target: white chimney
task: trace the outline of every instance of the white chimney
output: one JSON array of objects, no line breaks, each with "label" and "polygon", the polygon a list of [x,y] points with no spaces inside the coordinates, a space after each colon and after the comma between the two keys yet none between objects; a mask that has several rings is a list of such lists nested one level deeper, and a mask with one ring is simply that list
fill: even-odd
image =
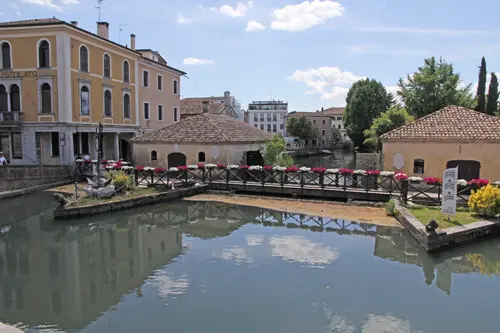
[{"label": "white chimney", "polygon": [[70,22],[71,24],[72,25],[76,27],[78,26],[78,22],[76,21],[72,21]]},{"label": "white chimney", "polygon": [[136,48],[136,36],[135,34],[131,34],[130,37],[130,48],[133,50],[137,49]]},{"label": "white chimney", "polygon": [[224,94],[224,104],[227,106],[231,106],[231,95],[229,91],[225,91]]},{"label": "white chimney", "polygon": [[97,22],[97,34],[101,37],[107,39],[109,39],[109,23],[107,22]]}]

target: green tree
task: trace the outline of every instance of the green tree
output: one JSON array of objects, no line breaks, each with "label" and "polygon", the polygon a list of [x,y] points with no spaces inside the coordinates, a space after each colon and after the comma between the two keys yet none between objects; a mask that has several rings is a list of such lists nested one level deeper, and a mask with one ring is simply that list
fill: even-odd
[{"label": "green tree", "polygon": [[382,113],[378,118],[374,119],[372,124],[370,128],[364,131],[365,138],[364,145],[373,149],[381,150],[381,145],[380,136],[392,130],[400,127],[413,121],[414,119],[411,115],[410,116],[404,107],[398,106],[393,106],[387,111]]},{"label": "green tree", "polygon": [[356,148],[363,148],[364,136],[364,131],[370,128],[372,121],[391,106],[392,101],[384,86],[379,82],[375,80],[366,79],[355,82],[350,89],[347,95],[346,102],[346,108],[344,114],[344,123],[347,133]]},{"label": "green tree", "polygon": [[433,57],[425,60],[423,66],[418,68],[418,71],[411,75],[407,75],[407,79],[400,78],[398,85],[400,89],[398,93],[402,100],[409,114],[417,118],[427,115],[450,105],[456,105],[474,109],[475,101],[470,91],[471,85],[463,86],[459,74],[454,72],[452,64],[446,63],[442,58],[438,61]]},{"label": "green tree", "polygon": [[499,86],[497,77],[495,73],[491,73],[491,78],[489,87],[488,91],[487,102],[487,106],[486,113],[490,115],[494,115],[497,113],[498,109],[499,90]]},{"label": "green tree", "polygon": [[338,128],[337,127],[333,127],[332,129],[331,146],[333,150],[335,148],[342,144],[343,140],[342,136]]},{"label": "green tree", "polygon": [[486,113],[486,87],[487,75],[486,62],[484,57],[483,55],[481,62],[481,64],[479,68],[479,75],[477,91],[476,95],[477,103],[475,109],[477,111],[484,113]]},{"label": "green tree", "polygon": [[282,135],[278,133],[272,140],[268,141],[266,147],[266,151],[264,155],[264,160],[266,165],[279,166],[289,166],[293,165],[293,158],[286,153],[286,142]]},{"label": "green tree", "polygon": [[299,138],[299,147],[300,145],[300,141],[307,139],[311,139],[317,137],[317,132],[313,125],[304,115],[300,117],[292,117],[288,119],[287,126],[287,133],[291,136]]}]

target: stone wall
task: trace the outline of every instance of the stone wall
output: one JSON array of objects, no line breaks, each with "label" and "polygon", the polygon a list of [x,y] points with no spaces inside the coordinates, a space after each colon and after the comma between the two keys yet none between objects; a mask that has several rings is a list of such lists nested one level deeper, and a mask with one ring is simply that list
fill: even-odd
[{"label": "stone wall", "polygon": [[376,153],[356,153],[356,169],[369,170],[380,170],[381,165],[380,160],[380,154]]},{"label": "stone wall", "polygon": [[9,165],[7,166],[0,166],[0,192],[18,190],[42,185],[62,182],[70,179],[72,172],[72,168],[69,166],[54,166],[32,165],[27,165],[23,166],[19,165]]}]

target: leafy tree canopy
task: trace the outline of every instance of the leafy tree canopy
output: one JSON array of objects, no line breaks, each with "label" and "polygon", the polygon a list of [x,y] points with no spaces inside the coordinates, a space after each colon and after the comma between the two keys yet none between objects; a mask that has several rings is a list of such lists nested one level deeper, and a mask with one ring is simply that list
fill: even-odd
[{"label": "leafy tree canopy", "polygon": [[410,115],[408,113],[404,107],[398,106],[393,106],[387,111],[382,113],[378,118],[374,119],[372,124],[369,129],[364,131],[365,138],[364,145],[373,149],[381,150],[380,136],[392,130],[400,127],[414,120],[414,118]]},{"label": "leafy tree canopy", "polygon": [[316,130],[313,125],[304,115],[300,117],[292,117],[288,119],[287,124],[287,133],[291,136],[299,138],[300,140],[311,139],[317,136]]},{"label": "leafy tree canopy", "polygon": [[409,114],[417,118],[427,115],[450,105],[454,105],[461,106],[473,109],[476,103],[470,91],[471,85],[465,86],[463,85],[459,74],[454,72],[453,65],[440,58],[438,62],[433,56],[432,58],[425,59],[424,65],[418,68],[418,71],[411,75],[407,75],[406,81],[400,78],[398,85],[401,90],[397,92],[401,98]]},{"label": "leafy tree canopy", "polygon": [[495,73],[491,73],[491,78],[489,87],[488,91],[487,102],[487,106],[486,113],[490,115],[494,115],[497,113],[498,109],[499,89],[499,85],[497,77]]},{"label": "leafy tree canopy", "polygon": [[266,151],[264,155],[264,160],[266,165],[279,166],[289,166],[293,165],[293,158],[286,153],[286,142],[282,135],[278,134],[271,140],[267,143],[266,147]]}]

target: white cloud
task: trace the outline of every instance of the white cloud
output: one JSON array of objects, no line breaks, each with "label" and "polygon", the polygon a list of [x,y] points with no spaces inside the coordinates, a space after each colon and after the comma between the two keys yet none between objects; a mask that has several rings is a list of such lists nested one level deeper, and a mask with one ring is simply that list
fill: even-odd
[{"label": "white cloud", "polygon": [[370,314],[369,318],[362,328],[362,333],[423,333],[420,331],[416,331],[412,329],[410,323],[401,319],[395,317],[391,315],[383,316],[376,315]]},{"label": "white cloud", "polygon": [[74,4],[78,4],[80,3],[79,0],[61,0],[62,3],[66,5]]},{"label": "white cloud", "polygon": [[184,65],[209,65],[214,64],[214,61],[206,59],[202,59],[190,57],[184,59],[183,62]]},{"label": "white cloud", "polygon": [[252,20],[247,23],[247,27],[246,27],[245,31],[255,31],[264,30],[265,28],[266,27],[262,24],[256,21]]},{"label": "white cloud", "polygon": [[15,11],[19,11],[20,10],[20,6],[15,2],[11,1],[12,2],[8,2],[7,4],[9,8]]},{"label": "white cloud", "polygon": [[252,1],[249,1],[245,2],[238,2],[235,7],[233,7],[229,5],[224,5],[218,8],[214,7],[211,7],[210,10],[219,12],[220,13],[227,16],[232,17],[242,17],[246,15],[247,11],[253,7],[253,3]]},{"label": "white cloud", "polygon": [[192,19],[187,18],[183,16],[180,13],[177,20],[177,22],[180,24],[188,24],[192,23]]},{"label": "white cloud", "polygon": [[185,274],[177,279],[171,277],[165,274],[161,275],[155,276],[151,282],[153,284],[157,287],[159,295],[165,298],[169,295],[180,295],[185,293],[189,287],[189,279]]},{"label": "white cloud", "polygon": [[232,261],[236,263],[237,264],[247,263],[251,263],[253,261],[251,257],[249,257],[246,250],[240,247],[236,246],[227,249],[223,249],[218,257],[223,260],[228,261]]},{"label": "white cloud", "polygon": [[275,30],[297,31],[301,31],[309,29],[316,25],[325,23],[329,19],[336,17],[343,16],[344,8],[340,3],[328,0],[315,0],[311,1],[305,1],[299,4],[293,5],[288,5],[280,9],[274,9],[273,12],[275,18],[270,27]]},{"label": "white cloud", "polygon": [[320,266],[329,264],[338,259],[339,255],[336,250],[326,246],[315,243],[303,237],[297,236],[285,236],[283,237],[271,237],[269,242],[272,248],[272,252],[273,256],[278,256],[286,261],[304,263],[313,266]]},{"label": "white cloud", "polygon": [[264,240],[264,236],[260,235],[248,235],[245,237],[247,242],[248,246],[253,246],[260,245]]},{"label": "white cloud", "polygon": [[461,35],[465,34],[472,35],[500,35],[500,30],[471,30],[449,29],[426,28],[410,27],[363,27],[355,29],[362,32],[385,33],[390,33],[413,34],[427,34],[454,35]]},{"label": "white cloud", "polygon": [[54,4],[52,0],[21,0],[22,3],[29,4],[38,5],[46,7],[51,8],[57,11],[62,12],[63,10],[61,7],[55,4]]},{"label": "white cloud", "polygon": [[350,86],[356,81],[366,78],[363,76],[358,76],[352,73],[353,72],[343,71],[337,67],[319,67],[321,68],[313,69],[297,70],[288,78],[294,81],[305,83],[309,89],[304,92],[309,95],[316,94],[321,94],[321,99],[325,100],[325,99],[334,101],[338,105],[344,105],[346,96]]}]

